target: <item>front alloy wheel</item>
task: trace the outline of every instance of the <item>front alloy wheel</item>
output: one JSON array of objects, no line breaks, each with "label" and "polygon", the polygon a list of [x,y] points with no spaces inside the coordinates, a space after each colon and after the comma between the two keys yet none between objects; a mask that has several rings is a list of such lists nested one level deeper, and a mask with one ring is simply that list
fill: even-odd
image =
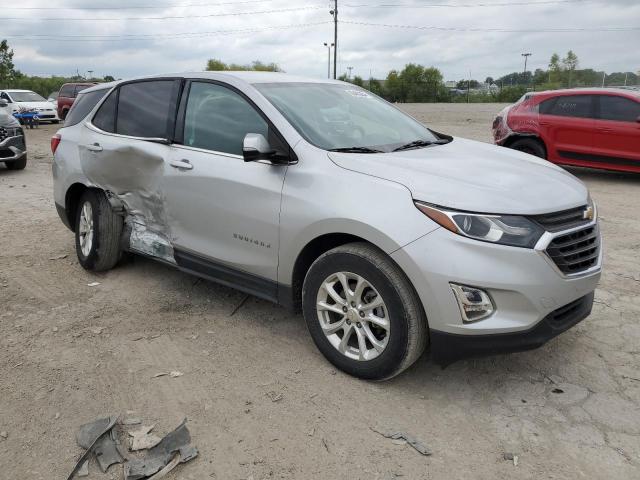
[{"label": "front alloy wheel", "polygon": [[319,289],[317,297],[317,313],[321,328],[329,341],[340,353],[351,359],[363,361],[374,359],[385,350],[389,338],[390,322],[387,316],[387,308],[382,297],[364,277],[348,272],[339,272],[326,278]]},{"label": "front alloy wheel", "polygon": [[315,344],[328,360],[338,368],[356,377],[374,380],[388,379],[400,373],[416,361],[425,349],[428,338],[426,319],[421,304],[413,287],[404,273],[389,256],[371,244],[359,242],[339,246],[323,254],[310,266],[303,283],[302,300],[304,317]]},{"label": "front alloy wheel", "polygon": [[79,245],[82,253],[85,257],[89,257],[93,243],[94,231],[93,212],[90,201],[85,201],[80,210],[78,225]]}]

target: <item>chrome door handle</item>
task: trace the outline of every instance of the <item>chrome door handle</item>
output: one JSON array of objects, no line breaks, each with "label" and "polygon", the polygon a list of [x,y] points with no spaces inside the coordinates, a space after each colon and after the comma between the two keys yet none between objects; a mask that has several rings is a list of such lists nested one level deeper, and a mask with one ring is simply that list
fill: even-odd
[{"label": "chrome door handle", "polygon": [[170,161],[170,165],[175,168],[186,170],[189,170],[193,169],[193,165],[187,160],[185,159],[181,159],[183,160],[172,160]]},{"label": "chrome door handle", "polygon": [[88,151],[95,152],[99,152],[103,151],[103,147],[102,147],[97,143],[93,143],[95,144],[85,145],[85,147]]}]

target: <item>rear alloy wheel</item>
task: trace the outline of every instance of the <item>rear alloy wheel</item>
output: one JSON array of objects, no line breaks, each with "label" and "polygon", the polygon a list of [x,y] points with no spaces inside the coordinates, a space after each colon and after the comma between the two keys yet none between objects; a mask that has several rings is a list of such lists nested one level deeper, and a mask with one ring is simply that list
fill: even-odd
[{"label": "rear alloy wheel", "polygon": [[120,239],[124,222],[122,217],[114,213],[104,192],[97,190],[87,190],[82,196],[77,208],[75,228],[76,251],[78,259],[83,268],[93,271],[102,271],[114,268],[121,256]]},{"label": "rear alloy wheel", "polygon": [[510,148],[539,157],[539,158],[546,159],[546,152],[544,147],[541,142],[535,139],[531,138],[524,138],[514,141],[510,146]]},{"label": "rear alloy wheel", "polygon": [[311,335],[316,345],[329,361],[345,372],[360,378],[375,380],[387,379],[399,374],[416,361],[425,349],[428,337],[426,319],[417,295],[406,276],[384,252],[367,243],[352,243],[332,249],[320,256],[311,266],[304,280],[302,296],[304,317]]}]

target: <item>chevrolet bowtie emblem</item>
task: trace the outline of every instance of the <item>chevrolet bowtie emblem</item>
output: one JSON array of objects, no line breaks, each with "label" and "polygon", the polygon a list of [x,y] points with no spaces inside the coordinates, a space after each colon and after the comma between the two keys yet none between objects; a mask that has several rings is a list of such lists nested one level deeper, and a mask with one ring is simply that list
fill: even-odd
[{"label": "chevrolet bowtie emblem", "polygon": [[592,220],[594,216],[594,210],[592,206],[588,206],[583,212],[583,218],[586,220]]}]

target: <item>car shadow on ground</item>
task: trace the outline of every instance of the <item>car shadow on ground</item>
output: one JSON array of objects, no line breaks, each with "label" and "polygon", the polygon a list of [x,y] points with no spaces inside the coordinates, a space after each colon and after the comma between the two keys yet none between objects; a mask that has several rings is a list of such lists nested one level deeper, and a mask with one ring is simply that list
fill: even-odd
[{"label": "car shadow on ground", "polygon": [[584,167],[577,167],[563,166],[563,168],[583,181],[612,181],[621,183],[640,184],[640,173],[630,172],[623,172],[588,168]]}]

